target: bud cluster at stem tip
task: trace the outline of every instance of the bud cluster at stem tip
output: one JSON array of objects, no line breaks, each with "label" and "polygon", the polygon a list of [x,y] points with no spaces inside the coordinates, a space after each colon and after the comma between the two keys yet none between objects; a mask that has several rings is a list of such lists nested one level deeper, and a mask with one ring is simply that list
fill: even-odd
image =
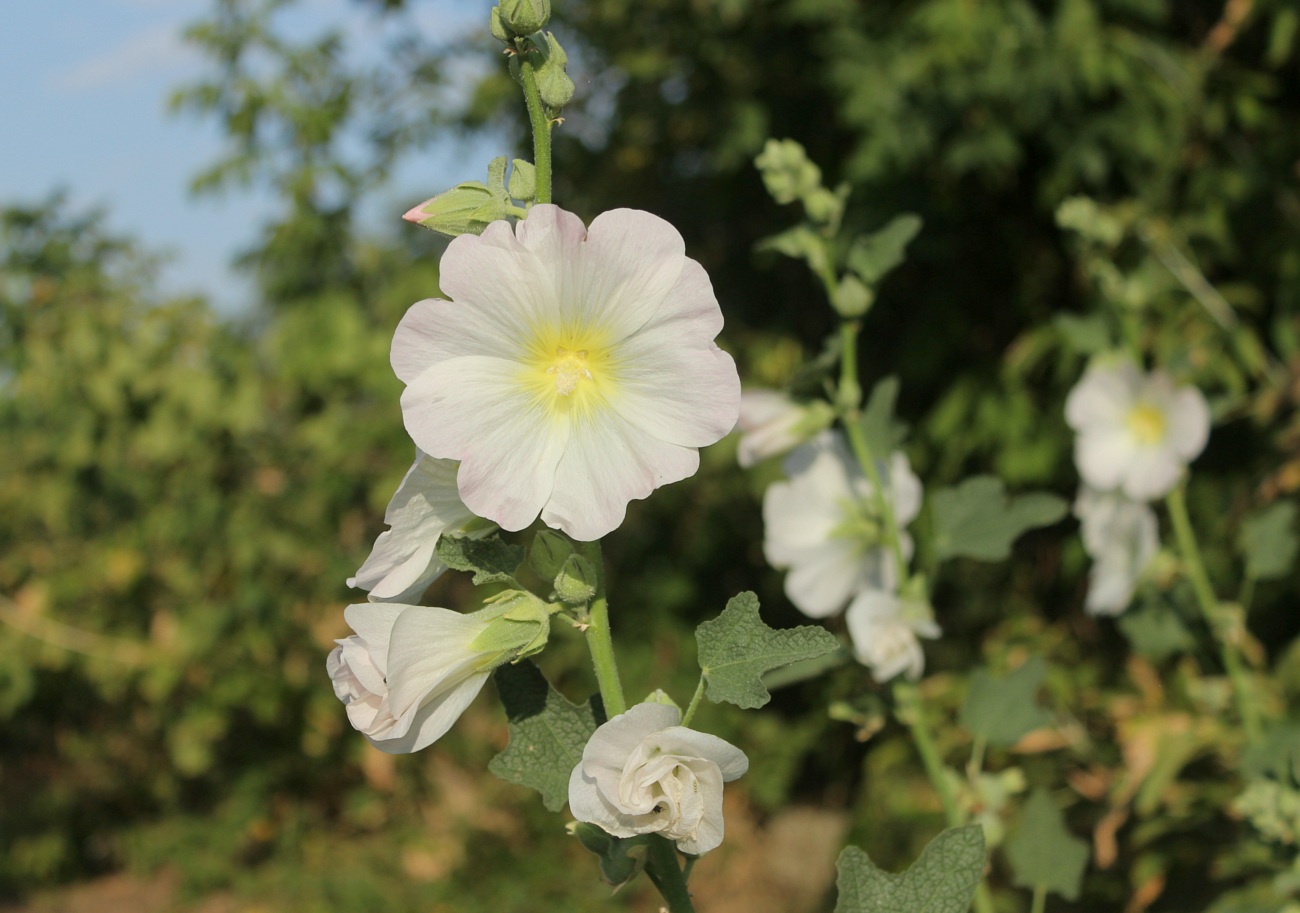
[{"label": "bud cluster at stem tip", "polygon": [[490,27],[492,35],[503,42],[509,43],[515,39],[529,36],[542,30],[549,21],[551,13],[551,0],[500,0],[499,5],[492,9]]}]

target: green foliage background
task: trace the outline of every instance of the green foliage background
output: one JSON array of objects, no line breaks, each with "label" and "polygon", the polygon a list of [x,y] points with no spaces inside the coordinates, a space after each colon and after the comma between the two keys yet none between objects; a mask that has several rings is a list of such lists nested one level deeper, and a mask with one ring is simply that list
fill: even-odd
[{"label": "green foliage background", "polygon": [[[184,898],[218,890],[294,910],[648,908],[643,884],[608,899],[590,862],[533,795],[485,774],[506,733],[500,710],[484,700],[430,753],[382,760],[349,727],[323,672],[351,592],[344,586],[381,528],[383,508],[411,458],[386,353],[394,326],[410,302],[436,294],[438,242],[416,228],[372,238],[355,229],[357,207],[385,189],[392,167],[447,133],[504,125],[524,155],[526,121],[504,67],[483,78],[461,107],[445,91],[467,56],[494,66],[487,38],[462,45],[413,27],[421,0],[365,0],[400,35],[381,65],[350,69],[343,32],[296,44],[279,33],[276,15],[293,0],[218,0],[192,36],[212,57],[211,80],[179,91],[176,102],[224,124],[230,153],[195,182],[199,191],[243,186],[273,193],[282,205],[244,257],[260,296],[248,317],[220,320],[203,301],[161,298],[148,254],[58,199],[9,204],[0,223],[0,732],[0,901],[108,871],[179,868]],[[1090,353],[1119,338],[1133,341],[1210,394],[1217,423],[1191,495],[1212,575],[1224,590],[1244,572],[1235,532],[1247,514],[1300,488],[1300,131],[1300,15],[1287,0],[1017,0],[860,3],[849,0],[559,0],[552,27],[565,41],[580,94],[556,134],[556,200],[587,219],[615,205],[644,208],[672,220],[711,275],[728,322],[722,338],[749,382],[780,385],[835,325],[807,271],[753,248],[793,219],[769,200],[751,163],[768,135],[797,138],[833,183],[850,186],[849,229],[870,231],[905,210],[926,224],[868,318],[861,355],[867,381],[898,374],[912,462],[929,489],[981,472],[1070,497],[1077,483],[1061,406]],[[1294,852],[1224,809],[1238,792],[1239,732],[1231,725],[1213,650],[1179,648],[1198,634],[1185,587],[1156,588],[1118,625],[1082,614],[1086,561],[1069,522],[1021,539],[1007,564],[950,563],[934,595],[945,637],[930,647],[922,697],[955,764],[970,748],[957,717],[975,665],[1003,671],[1043,654],[1052,739],[988,753],[990,770],[1020,766],[1029,785],[1054,789],[1074,833],[1094,836],[1094,861],[1075,909],[1117,909],[1146,889],[1152,909],[1279,909],[1271,874]],[[740,590],[756,589],[772,625],[799,622],[762,558],[758,497],[780,467],[742,475],[726,442],[704,453],[701,474],[636,505],[606,545],[616,638],[632,695],[663,685],[684,701],[694,683],[692,630]],[[707,707],[701,721],[757,759],[740,788],[745,815],[761,824],[790,801],[846,812],[850,839],[892,870],[913,861],[943,820],[901,728],[881,723],[863,669],[846,667],[818,681],[784,689],[758,714]],[[1285,703],[1300,689],[1294,571],[1256,589],[1248,622]],[[556,636],[541,665],[575,701],[593,690],[580,641]],[[444,579],[430,595],[435,603],[467,608],[474,596],[464,580]],[[996,866],[991,882],[1010,896],[1012,877]]]}]

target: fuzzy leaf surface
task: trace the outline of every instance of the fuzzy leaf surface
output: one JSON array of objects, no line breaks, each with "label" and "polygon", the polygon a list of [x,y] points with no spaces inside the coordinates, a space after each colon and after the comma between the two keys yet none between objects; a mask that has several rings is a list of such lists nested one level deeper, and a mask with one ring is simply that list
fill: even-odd
[{"label": "fuzzy leaf surface", "polygon": [[451,569],[475,573],[472,580],[475,585],[497,582],[513,581],[515,574],[525,559],[525,551],[523,547],[506,543],[497,534],[480,539],[445,535],[440,538],[436,547],[438,557]]},{"label": "fuzzy leaf surface", "polygon": [[999,561],[1007,558],[1014,541],[1025,531],[1057,522],[1065,515],[1068,505],[1062,498],[1046,493],[1031,493],[1009,498],[1001,480],[992,476],[977,476],[965,480],[957,486],[938,490],[933,497],[933,511],[935,528],[934,547],[939,558],[966,557],[984,561]]},{"label": "fuzzy leaf surface", "polygon": [[1012,868],[1016,885],[1030,889],[1042,889],[1058,894],[1070,902],[1078,898],[1083,873],[1089,857],[1088,844],[1070,833],[1065,826],[1062,813],[1047,791],[1040,789],[1034,792],[1026,802],[1019,825],[1006,842],[1006,857]]},{"label": "fuzzy leaf surface", "polygon": [[974,734],[985,738],[991,746],[1011,746],[1030,731],[1050,725],[1052,716],[1037,703],[1037,693],[1046,672],[1046,661],[1040,656],[1034,656],[1019,668],[1003,678],[995,678],[982,668],[972,674],[966,698],[960,713],[960,723]]},{"label": "fuzzy leaf surface", "polygon": [[985,842],[982,827],[976,824],[945,830],[927,845],[916,862],[901,874],[888,873],[877,867],[861,849],[847,846],[837,861],[838,899],[833,913],[965,913],[982,878],[985,861]]}]

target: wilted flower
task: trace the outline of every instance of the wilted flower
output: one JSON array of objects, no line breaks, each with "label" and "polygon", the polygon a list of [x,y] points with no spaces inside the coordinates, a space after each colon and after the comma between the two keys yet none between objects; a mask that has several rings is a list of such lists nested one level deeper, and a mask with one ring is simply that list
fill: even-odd
[{"label": "wilted flower", "polygon": [[1146,501],[1161,497],[1175,486],[1184,467],[1203,450],[1209,434],[1209,411],[1203,395],[1193,386],[1176,387],[1162,370],[1143,375],[1130,360],[1093,363],[1069,395],[1066,405],[1066,421],[1077,433],[1074,458],[1085,484],[1101,491],[1120,490],[1131,500]]},{"label": "wilted flower", "polygon": [[1087,611],[1096,615],[1115,615],[1124,611],[1131,601],[1137,584],[1159,547],[1157,518],[1147,503],[1131,500],[1119,492],[1099,492],[1084,486],[1074,503],[1074,512],[1080,521],[1084,548],[1093,560],[1085,606]]},{"label": "wilted flower", "polygon": [[[769,562],[779,569],[789,569],[784,590],[795,606],[810,617],[823,618],[839,612],[854,595],[868,589],[893,590],[899,585],[897,569],[886,543],[884,521],[878,510],[873,487],[850,454],[841,433],[825,431],[787,456],[784,468],[790,480],[772,484],[764,495],[763,510],[765,529],[764,552]],[[921,483],[911,471],[905,455],[896,451],[887,462],[879,461],[877,465],[901,531],[919,513],[922,497]],[[900,532],[902,553],[909,556],[913,545],[908,534]]]},{"label": "wilted flower", "polygon": [[740,411],[737,429],[741,434],[738,451],[738,463],[746,469],[763,459],[782,454],[797,446],[828,426],[833,418],[833,411],[829,404],[820,400],[802,403],[781,392],[764,389],[751,389],[741,392]]},{"label": "wilted flower", "polygon": [[520,612],[517,605],[499,604],[470,615],[442,608],[386,603],[363,603],[347,607],[344,618],[356,634],[339,640],[326,662],[336,695],[345,704],[350,723],[381,750],[390,753],[409,753],[423,748],[442,737],[479,692],[491,671],[500,665],[541,649],[550,626],[544,605],[534,613]]},{"label": "wilted flower", "polygon": [[594,824],[618,838],[656,832],[673,841],[682,852],[697,856],[719,845],[723,839],[722,784],[744,775],[749,765],[745,753],[720,738],[679,726],[680,713],[675,706],[643,702],[616,716],[598,728],[585,746],[582,759],[570,776],[569,807],[576,820]]},{"label": "wilted flower", "polygon": [[497,527],[477,517],[461,502],[456,484],[456,461],[434,459],[417,450],[416,461],[408,471],[385,512],[385,521],[391,528],[378,536],[369,556],[347,585],[370,591],[370,600],[409,603],[417,600],[434,580],[446,570],[446,565],[436,557],[436,544],[444,533],[462,533],[474,538],[482,538]]},{"label": "wilted flower", "polygon": [[452,300],[432,299],[415,304],[402,320],[393,339],[392,362],[398,377],[408,385],[401,402],[406,427],[418,446],[433,457],[459,460],[458,485],[463,502],[475,513],[517,531],[537,518],[582,540],[597,539],[621,524],[628,501],[645,497],[658,486],[691,476],[699,466],[698,448],[717,441],[735,426],[740,386],[733,361],[712,342],[724,322],[707,275],[697,262],[686,257],[680,233],[660,218],[635,210],[614,210],[596,218],[588,231],[577,217],[552,205],[538,205],[513,229],[505,222],[494,222],[481,234],[454,238],[441,261],[440,285]]},{"label": "wilted flower", "polygon": [[848,607],[845,618],[856,658],[870,669],[876,682],[885,682],[902,673],[912,680],[919,679],[924,669],[924,656],[918,637],[938,638],[942,631],[934,620],[929,604],[923,601],[903,598],[890,592],[866,590],[855,597]]}]

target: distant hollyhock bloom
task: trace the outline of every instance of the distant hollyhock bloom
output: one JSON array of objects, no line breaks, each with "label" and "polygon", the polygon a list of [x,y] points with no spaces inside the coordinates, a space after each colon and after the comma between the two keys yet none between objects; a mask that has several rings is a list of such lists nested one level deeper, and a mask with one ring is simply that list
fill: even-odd
[{"label": "distant hollyhock bloom", "polygon": [[924,669],[924,656],[918,637],[933,639],[940,636],[941,630],[934,620],[929,605],[923,602],[906,599],[892,593],[876,590],[867,590],[855,597],[848,607],[845,618],[856,658],[870,669],[876,682],[886,682],[902,673],[911,680],[919,679]]},{"label": "distant hollyhock bloom", "polygon": [[1095,615],[1115,615],[1124,611],[1132,600],[1137,584],[1159,548],[1157,516],[1146,503],[1131,500],[1118,492],[1099,492],[1084,486],[1074,503],[1074,512],[1080,521],[1085,550],[1093,560],[1085,606],[1088,612]]},{"label": "distant hollyhock bloom", "polygon": [[1166,373],[1157,370],[1144,375],[1132,362],[1125,360],[1093,364],[1071,392],[1066,403],[1066,422],[1076,431],[1075,460],[1085,484],[1101,491],[1119,489],[1131,500],[1148,501],[1164,496],[1176,485],[1184,467],[1204,449],[1209,433],[1209,411],[1204,397],[1194,386],[1176,387]]},{"label": "distant hollyhock bloom", "polygon": [[515,658],[538,637],[540,623],[521,623],[505,637],[488,635],[493,623],[514,625],[500,620],[504,610],[494,607],[468,615],[442,608],[385,603],[363,603],[347,607],[344,618],[356,634],[338,640],[326,663],[336,696],[344,703],[351,724],[381,750],[390,753],[408,753],[422,749],[444,735],[482,688],[493,668]]},{"label": "distant hollyhock bloom", "polygon": [[646,212],[619,209],[598,216],[587,230],[577,217],[552,205],[537,205],[513,229],[505,221],[490,224],[481,235],[463,235],[452,240],[441,261],[440,285],[451,300],[431,299],[413,305],[393,337],[392,365],[407,387],[402,398],[404,422],[415,443],[432,457],[459,460],[458,489],[467,508],[509,530],[523,529],[537,518],[581,540],[598,539],[621,524],[629,501],[646,497],[656,487],[691,476],[699,466],[698,448],[719,440],[733,428],[738,414],[739,382],[733,360],[712,342],[724,322],[706,272],[685,255],[682,236],[668,223]]},{"label": "distant hollyhock bloom", "polygon": [[378,536],[369,556],[347,585],[370,591],[369,600],[408,603],[416,602],[432,582],[446,570],[446,565],[436,555],[437,542],[444,533],[461,533],[473,538],[482,538],[497,527],[477,517],[461,501],[456,483],[457,465],[456,461],[435,459],[417,450],[416,461],[408,471],[385,512],[385,521],[391,528]]},{"label": "distant hollyhock bloom", "polygon": [[570,811],[578,821],[594,824],[617,838],[656,832],[675,842],[681,852],[697,856],[720,845],[724,831],[722,800],[723,783],[735,780],[746,772],[749,763],[744,753],[721,738],[680,726],[680,713],[675,707],[656,703],[641,703],[616,716],[598,728],[585,746],[582,759],[571,774],[569,793]]},{"label": "distant hollyhock bloom", "polygon": [[[788,569],[784,590],[795,606],[810,617],[824,618],[839,612],[855,595],[867,589],[894,590],[899,584],[894,559],[886,545],[884,520],[877,510],[874,488],[850,454],[841,432],[825,431],[787,456],[784,466],[789,480],[772,484],[764,495],[765,555],[774,568]],[[902,452],[895,452],[887,462],[879,461],[877,466],[892,503],[900,531],[919,514],[923,490]],[[907,533],[901,533],[904,556],[910,555],[913,545]]]},{"label": "distant hollyhock bloom", "polygon": [[780,455],[794,448],[830,424],[833,414],[831,407],[823,401],[801,403],[778,391],[763,389],[750,389],[742,392],[740,400],[740,411],[737,429],[741,434],[738,450],[738,461],[741,467],[747,468],[764,459]]}]

